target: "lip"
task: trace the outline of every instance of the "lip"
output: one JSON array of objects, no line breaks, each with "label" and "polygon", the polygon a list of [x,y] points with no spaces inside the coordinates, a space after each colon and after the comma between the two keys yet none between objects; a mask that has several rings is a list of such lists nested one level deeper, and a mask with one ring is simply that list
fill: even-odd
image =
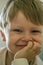
[{"label": "lip", "polygon": [[24,47],[28,45],[15,45],[18,47],[24,48]]},{"label": "lip", "polygon": [[26,45],[15,45],[18,46],[28,46]]},{"label": "lip", "polygon": [[27,43],[21,42],[23,43],[17,43],[14,45],[19,46],[27,46]]}]

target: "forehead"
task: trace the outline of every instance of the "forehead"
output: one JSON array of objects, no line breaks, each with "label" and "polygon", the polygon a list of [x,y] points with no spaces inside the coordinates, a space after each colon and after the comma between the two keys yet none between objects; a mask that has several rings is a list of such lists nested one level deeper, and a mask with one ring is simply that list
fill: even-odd
[{"label": "forehead", "polygon": [[43,26],[39,25],[33,24],[31,20],[30,19],[30,18],[27,19],[23,13],[19,11],[17,15],[11,20],[11,27],[26,27],[30,28],[28,27],[35,28],[41,28]]}]

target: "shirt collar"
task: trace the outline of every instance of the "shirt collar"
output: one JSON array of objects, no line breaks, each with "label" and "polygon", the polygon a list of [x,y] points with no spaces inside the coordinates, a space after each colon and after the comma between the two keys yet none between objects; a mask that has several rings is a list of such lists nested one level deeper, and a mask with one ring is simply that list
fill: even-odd
[{"label": "shirt collar", "polygon": [[[4,52],[2,56],[3,65],[6,65],[5,61],[6,63],[6,59],[7,49],[5,47]],[[4,60],[3,61],[3,59],[4,59]]]}]

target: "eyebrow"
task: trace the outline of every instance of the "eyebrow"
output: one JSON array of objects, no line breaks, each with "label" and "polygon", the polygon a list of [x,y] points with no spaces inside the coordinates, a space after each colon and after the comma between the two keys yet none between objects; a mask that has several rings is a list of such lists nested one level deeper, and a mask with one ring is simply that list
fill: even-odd
[{"label": "eyebrow", "polygon": [[34,26],[30,28],[36,30],[41,30],[41,28],[36,26],[34,27]]},{"label": "eyebrow", "polygon": [[24,27],[20,25],[17,25],[13,27],[12,25],[11,29],[18,28],[22,28]]}]

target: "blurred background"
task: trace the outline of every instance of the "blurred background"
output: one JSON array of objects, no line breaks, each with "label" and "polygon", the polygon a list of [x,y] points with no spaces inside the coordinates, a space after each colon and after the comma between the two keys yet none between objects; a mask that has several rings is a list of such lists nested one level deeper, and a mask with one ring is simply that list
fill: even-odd
[{"label": "blurred background", "polygon": [[[2,10],[8,0],[0,0],[0,14]],[[5,46],[6,46],[5,42],[2,41],[2,38],[0,33],[0,48],[4,47]],[[42,51],[39,56],[43,61],[43,44],[42,46]],[[43,0],[40,1],[43,3]],[[42,3],[42,5],[43,5],[43,4]],[[43,7],[42,8],[43,10]]]}]

